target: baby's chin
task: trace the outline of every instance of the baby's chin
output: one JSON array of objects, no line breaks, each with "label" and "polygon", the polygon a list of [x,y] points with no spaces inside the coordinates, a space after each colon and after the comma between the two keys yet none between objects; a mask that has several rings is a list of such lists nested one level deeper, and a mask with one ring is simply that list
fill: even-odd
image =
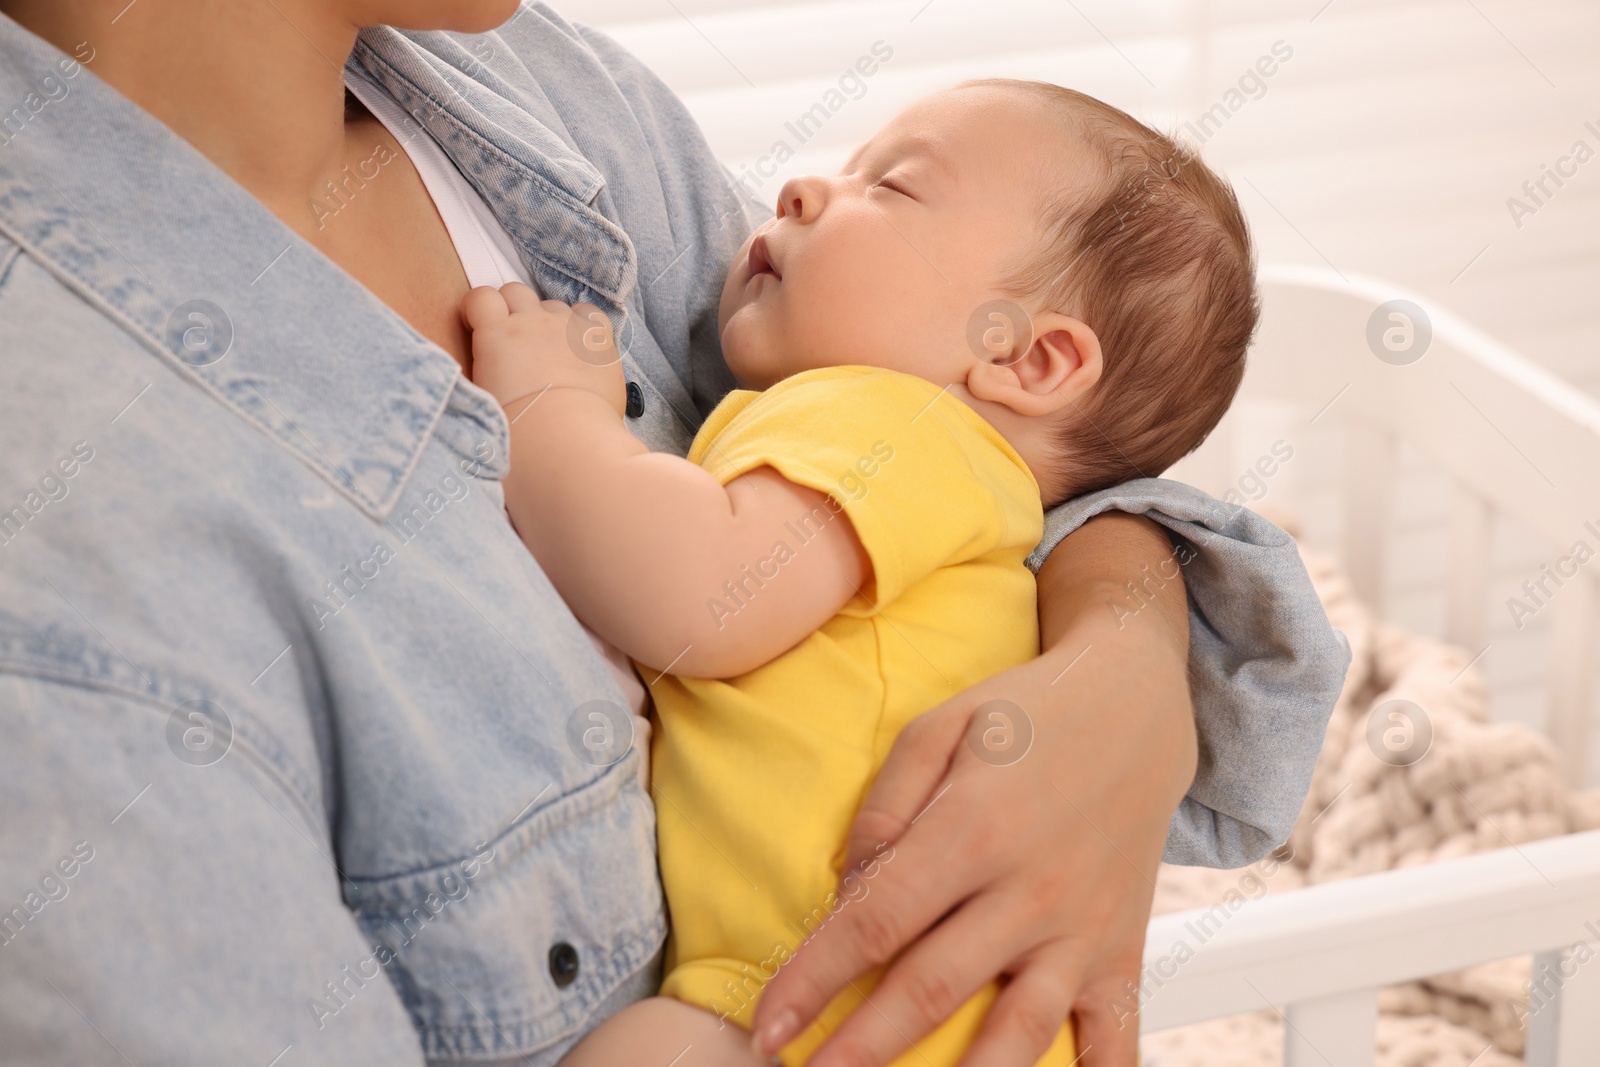
[{"label": "baby's chin", "polygon": [[720,339],[724,359],[739,386],[746,389],[764,390],[785,376],[777,372],[770,358],[765,358],[759,343],[736,314],[728,323],[722,332]]},{"label": "baby's chin", "polygon": [[738,386],[744,389],[763,391],[781,379],[784,375],[773,373],[771,368],[758,365],[728,354],[725,348],[724,354],[725,358]]}]

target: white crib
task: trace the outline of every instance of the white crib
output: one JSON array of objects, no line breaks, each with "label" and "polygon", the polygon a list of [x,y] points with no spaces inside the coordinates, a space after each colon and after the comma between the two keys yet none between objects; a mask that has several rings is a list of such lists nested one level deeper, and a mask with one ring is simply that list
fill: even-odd
[{"label": "white crib", "polygon": [[[1264,322],[1236,411],[1177,474],[1216,493],[1226,492],[1241,462],[1237,439],[1256,410],[1254,434],[1263,437],[1259,411],[1271,412],[1278,428],[1344,421],[1344,563],[1359,594],[1378,604],[1384,564],[1384,519],[1393,503],[1395,449],[1406,441],[1448,474],[1454,486],[1447,633],[1470,651],[1482,648],[1488,611],[1488,528],[1496,510],[1515,515],[1563,547],[1582,535],[1585,521],[1600,524],[1600,406],[1424,299],[1376,282],[1309,268],[1263,269]],[[1271,1007],[1284,1011],[1286,1067],[1369,1067],[1373,1063],[1378,988],[1518,954],[1535,953],[1536,1010],[1529,1019],[1529,1067],[1600,1066],[1600,835],[1598,831],[1261,898],[1239,909],[1185,964],[1174,966],[1174,944],[1193,944],[1203,911],[1161,915],[1150,925],[1146,952],[1147,998],[1141,1017],[1145,1032]],[[1597,567],[1581,570],[1552,597],[1551,731],[1575,783],[1584,767],[1595,666]],[[1396,366],[1376,357],[1367,340],[1369,321],[1380,305],[1409,298],[1431,319],[1432,343],[1416,362]]]}]

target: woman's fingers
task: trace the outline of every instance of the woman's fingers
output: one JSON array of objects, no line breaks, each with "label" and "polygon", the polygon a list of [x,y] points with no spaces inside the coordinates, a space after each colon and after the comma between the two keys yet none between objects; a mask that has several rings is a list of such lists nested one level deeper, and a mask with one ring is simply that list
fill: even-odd
[{"label": "woman's fingers", "polygon": [[[1055,1039],[1072,1010],[1074,990],[1083,964],[1069,944],[1062,942],[1042,952],[1007,982],[989,1011],[981,1031],[961,1062],[961,1067],[1028,1067],[1037,1062]],[[1090,1046],[1083,1033],[1077,1033],[1076,1057]]]},{"label": "woman's fingers", "polygon": [[[854,896],[853,882],[867,885],[867,900],[893,895],[893,889],[904,880],[891,874],[893,865],[904,858],[893,847],[934,796],[947,771],[954,746],[948,735],[963,728],[957,718],[937,709],[918,718],[902,731],[850,829],[842,885],[847,900]],[[925,922],[913,924],[908,913],[877,919],[877,904],[866,918],[874,925],[870,936],[882,954],[867,951],[869,944],[853,933],[840,934],[840,921],[861,906],[848,904],[840,916],[823,927],[815,942],[784,968],[762,996],[753,1023],[760,1051],[774,1052],[810,1023],[846,982],[884,961],[947,909],[938,907],[924,884],[910,887],[925,894]],[[845,920],[855,929],[855,918]]]},{"label": "woman's fingers", "polygon": [[[1025,931],[997,929],[993,917],[1010,907],[996,896],[984,895],[972,898],[920,938],[893,965],[870,995],[868,1006],[857,1009],[817,1051],[807,1067],[837,1067],[890,1062],[953,1015],[965,1002],[1013,963],[1032,941]],[[1015,1067],[1028,1067],[1034,1060],[1018,1061]]]},{"label": "woman's fingers", "polygon": [[[763,993],[754,1022],[759,1052],[775,1052],[808,1025],[843,987],[865,972],[888,962],[970,894],[978,879],[970,877],[970,862],[953,871],[949,856],[961,854],[967,843],[947,837],[941,841],[915,831],[902,837],[882,861],[863,898],[845,903],[779,972]],[[858,1008],[858,1014],[874,1028],[889,1028],[877,1012]],[[882,1063],[888,1061],[857,1058],[852,1063]],[[966,961],[949,961],[967,974]],[[815,1067],[825,1067],[825,1060],[813,1059]],[[979,983],[991,976],[991,972],[978,976]]]},{"label": "woman's fingers", "polygon": [[948,704],[918,717],[901,732],[850,828],[844,873],[859,872],[876,854],[880,844],[897,842],[923,810],[938,800],[938,791],[948,771],[957,739],[965,731],[968,714]]},{"label": "woman's fingers", "polygon": [[1080,1067],[1134,1067],[1138,1062],[1139,1021],[1138,1008],[1138,972],[1136,968],[1105,982],[1085,987],[1074,1009],[1078,1046],[1083,1055]]}]

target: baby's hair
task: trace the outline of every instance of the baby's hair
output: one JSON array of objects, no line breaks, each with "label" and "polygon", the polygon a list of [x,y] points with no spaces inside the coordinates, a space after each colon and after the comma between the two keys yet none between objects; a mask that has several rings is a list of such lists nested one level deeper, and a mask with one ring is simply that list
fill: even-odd
[{"label": "baby's hair", "polygon": [[1035,298],[1088,324],[1102,344],[1103,368],[1099,382],[1064,423],[1057,440],[1060,471],[1074,496],[1141,476],[1153,477],[1199,446],[1225,413],[1242,381],[1246,352],[1260,316],[1252,248],[1247,226],[1231,187],[1186,147],[1115,108],[1082,93],[1048,83],[985,78],[964,85],[1026,92],[1056,110],[1079,140],[1099,156],[1100,176],[1087,198],[1067,189],[1049,195],[1043,214],[1041,244],[1000,287],[1015,296]]}]

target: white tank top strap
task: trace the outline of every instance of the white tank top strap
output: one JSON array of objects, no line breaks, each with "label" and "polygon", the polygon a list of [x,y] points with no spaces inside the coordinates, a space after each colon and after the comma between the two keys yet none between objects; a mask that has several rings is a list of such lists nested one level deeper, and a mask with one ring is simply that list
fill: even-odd
[{"label": "white tank top strap", "polygon": [[400,143],[414,165],[441,216],[472,287],[489,286],[497,288],[516,280],[537,289],[517,252],[513,240],[483,198],[429,134],[403,110],[401,106],[366,77],[347,70],[346,86]]}]

